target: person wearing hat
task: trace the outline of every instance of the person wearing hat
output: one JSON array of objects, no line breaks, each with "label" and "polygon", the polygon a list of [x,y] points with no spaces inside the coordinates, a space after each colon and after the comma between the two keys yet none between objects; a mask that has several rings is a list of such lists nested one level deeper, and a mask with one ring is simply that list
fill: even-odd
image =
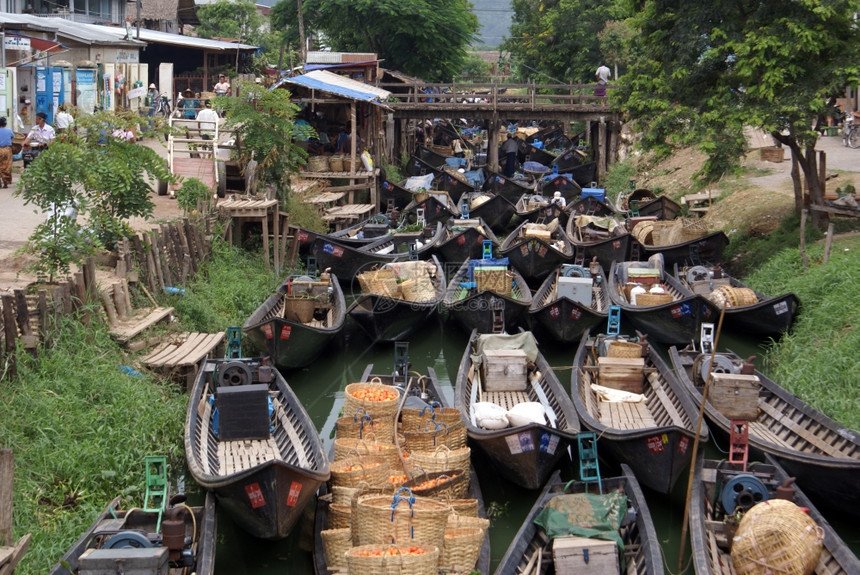
[{"label": "person wearing hat", "polygon": [[555,191],[552,199],[550,204],[555,204],[560,206],[563,210],[566,206],[566,199],[562,196],[560,191]]},{"label": "person wearing hat", "polygon": [[56,136],[54,128],[46,123],[47,116],[45,112],[39,111],[36,115],[36,122],[24,140],[22,144],[24,148],[30,147],[31,142],[43,146],[47,146],[53,141]]},{"label": "person wearing hat", "polygon": [[219,82],[214,85],[213,90],[216,95],[227,95],[230,91],[231,87],[226,75],[221,73],[219,76]]},{"label": "person wearing hat", "polygon": [[147,95],[146,93],[144,104],[149,108],[148,115],[153,116],[155,112],[159,98],[159,94],[156,85],[153,83],[151,83],[148,88]]},{"label": "person wearing hat", "polygon": [[11,129],[7,127],[7,121],[5,117],[0,117],[0,187],[7,188],[12,182],[12,158],[13,160],[12,147],[14,133]]}]

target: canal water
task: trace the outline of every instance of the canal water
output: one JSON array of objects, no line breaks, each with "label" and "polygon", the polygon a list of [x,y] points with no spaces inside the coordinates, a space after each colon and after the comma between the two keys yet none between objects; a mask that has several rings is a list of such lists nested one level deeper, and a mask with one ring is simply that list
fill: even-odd
[{"label": "canal water", "polygon": [[[302,401],[328,447],[333,440],[335,423],[343,404],[343,390],[347,384],[358,381],[367,365],[371,362],[379,373],[393,370],[394,345],[390,343],[373,345],[359,330],[349,324],[344,336],[309,368],[285,372],[285,377]],[[216,575],[312,574],[313,512],[311,507],[302,523],[287,540],[276,542],[261,541],[249,536],[233,524],[225,514],[220,514]],[[497,476],[488,463],[472,453],[487,507],[492,513],[491,535],[492,569],[495,569],[539,493],[520,488]],[[409,356],[412,369],[426,375],[428,366],[434,368],[443,388],[453,402],[453,384],[469,336],[454,322],[436,318],[422,328],[421,333],[409,340]],[[689,563],[689,543],[679,569],[680,541],[688,475],[684,473],[671,494],[665,495],[644,489],[655,524],[668,574],[692,574],[693,570]],[[564,387],[569,388],[572,361],[577,346],[551,346],[539,341],[542,350]],[[833,511],[821,509],[828,520],[855,553],[860,552],[860,527]],[[742,340],[723,335],[718,347],[732,349],[744,357],[761,352],[758,342]],[[725,457],[725,446],[718,446],[712,441],[701,447],[710,458]],[[566,478],[576,478],[577,472],[569,465],[561,471]],[[612,468],[601,462],[603,474],[612,473]]]}]

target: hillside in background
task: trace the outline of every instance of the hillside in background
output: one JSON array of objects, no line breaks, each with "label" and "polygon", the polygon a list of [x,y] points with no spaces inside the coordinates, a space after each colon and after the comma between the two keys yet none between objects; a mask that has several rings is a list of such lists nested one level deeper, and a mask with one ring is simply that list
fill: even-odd
[{"label": "hillside in background", "polygon": [[478,47],[497,47],[508,34],[513,15],[510,0],[472,0],[473,10],[477,16],[480,24]]}]

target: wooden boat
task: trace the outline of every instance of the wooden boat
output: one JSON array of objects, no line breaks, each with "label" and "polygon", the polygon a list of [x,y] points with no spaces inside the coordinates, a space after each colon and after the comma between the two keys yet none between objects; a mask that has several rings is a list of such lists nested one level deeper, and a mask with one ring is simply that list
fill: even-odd
[{"label": "wooden boat", "polygon": [[383,264],[409,258],[409,248],[419,242],[415,254],[420,260],[429,258],[437,242],[442,238],[443,226],[440,221],[429,229],[436,231],[428,238],[425,231],[408,232],[402,231],[379,238],[376,242],[360,248],[354,248],[341,243],[327,236],[317,237],[314,242],[311,253],[317,260],[319,269],[327,269],[342,282],[351,282],[357,274]]},{"label": "wooden boat", "polygon": [[[637,330],[647,334],[651,340],[663,343],[685,343],[698,336],[702,319],[703,307],[700,299],[664,270],[662,265],[650,262],[616,262],[612,264],[608,279],[610,300],[621,309],[622,315]],[[631,304],[630,287],[638,283],[651,290],[654,283],[658,283],[663,287],[664,295],[645,298],[637,298],[638,305]],[[654,275],[641,275],[650,272]]]},{"label": "wooden boat", "polygon": [[[708,232],[698,230],[695,222],[688,224],[678,220],[671,222],[642,222],[636,225],[631,231],[632,237],[631,252],[639,254],[639,259],[645,259],[657,253],[662,253],[666,269],[671,270],[676,266],[697,265],[703,262],[712,262],[719,263],[724,249],[729,243],[728,237],[721,231]],[[659,241],[652,230],[659,227],[673,226],[674,231],[661,232]],[[668,241],[664,241],[663,236],[668,236]]]},{"label": "wooden boat", "polygon": [[646,188],[638,188],[628,194],[623,194],[620,198],[619,205],[619,209],[625,212],[629,212],[631,210],[631,206],[635,202],[636,206],[654,201],[657,197],[657,194]]},{"label": "wooden boat", "polygon": [[[373,342],[395,341],[407,338],[422,327],[436,312],[442,302],[447,286],[444,268],[434,254],[428,261],[391,263],[385,265],[390,268],[399,269],[422,267],[432,287],[432,293],[397,292],[399,297],[392,297],[376,293],[360,293],[346,311]],[[413,279],[410,284],[402,283],[398,286],[404,290],[404,285],[414,285],[417,281]],[[406,277],[409,273],[405,273],[397,277]],[[432,275],[425,272],[432,271]]]},{"label": "wooden boat", "polygon": [[[605,336],[583,337],[574,359],[571,382],[571,395],[583,427],[597,433],[600,454],[630,466],[643,485],[662,493],[668,493],[691,460],[698,413],[695,405],[657,351],[649,344],[646,356],[632,357],[641,344]],[[700,441],[708,441],[707,428],[700,432]]]},{"label": "wooden boat", "polygon": [[560,174],[551,174],[544,177],[541,183],[541,192],[551,197],[555,191],[560,191],[565,198],[568,199],[568,206],[570,206],[571,200],[582,194],[582,186],[574,180],[571,174],[558,173]]},{"label": "wooden boat", "polygon": [[[477,288],[476,283],[470,274],[470,261],[465,261],[456,273],[449,281],[443,302],[444,309],[468,332],[476,330],[480,333],[491,333],[498,328],[514,329],[525,322],[525,316],[533,300],[531,292],[525,280],[517,270],[508,268],[511,279],[511,288],[509,292],[503,293],[484,288]],[[494,310],[499,310],[503,326],[495,326]]]},{"label": "wooden boat", "polygon": [[292,369],[310,365],[322,351],[343,329],[346,316],[346,306],[343,291],[336,276],[331,276],[325,281],[316,281],[308,276],[291,276],[253,312],[243,325],[243,331],[256,348],[270,357],[279,368]]},{"label": "wooden boat", "polygon": [[624,261],[628,259],[631,236],[623,222],[613,215],[602,216],[584,215],[571,216],[567,223],[566,233],[572,244],[576,261],[590,262],[596,260],[604,270],[609,270],[614,261]]},{"label": "wooden boat", "polygon": [[[397,342],[394,370],[387,372],[380,370],[374,371],[374,364],[367,364],[361,378],[362,382],[377,382],[396,387],[402,394],[407,393],[404,405],[419,408],[426,406],[449,408],[450,403],[444,394],[433,367],[428,367],[426,376],[413,371],[408,371],[408,342]],[[340,571],[329,570],[325,560],[325,552],[321,532],[328,528],[329,504],[331,497],[325,495],[325,485],[317,502],[314,524],[314,566],[316,575],[334,575]],[[473,465],[470,470],[470,481],[468,497],[478,501],[478,517],[486,518],[484,500],[476,472]],[[486,532],[475,568],[479,573],[489,573],[491,557],[489,532]]]},{"label": "wooden boat", "polygon": [[528,222],[524,222],[508,235],[502,243],[499,252],[501,256],[509,258],[512,266],[520,272],[527,281],[540,282],[559,265],[571,262],[573,258],[573,248],[561,223],[553,230],[545,230],[531,231],[531,227],[535,225]]},{"label": "wooden boat", "polygon": [[675,277],[697,295],[710,310],[710,317],[715,318],[719,317],[722,307],[726,306],[723,322],[723,328],[729,331],[763,337],[777,337],[790,328],[799,309],[799,299],[791,292],[772,297],[751,289],[743,283],[725,273],[720,266],[698,265],[684,268],[675,267]]},{"label": "wooden boat", "polygon": [[680,204],[664,194],[661,194],[654,199],[649,201],[643,201],[638,204],[638,212],[640,217],[655,216],[660,220],[673,220],[680,214],[681,208]]},{"label": "wooden boat", "polygon": [[482,258],[484,249],[484,241],[490,241],[494,252],[501,244],[492,229],[481,217],[470,217],[468,218],[452,218],[446,222],[443,239],[437,245],[436,252],[445,263],[460,265],[466,260]]},{"label": "wooden boat", "polygon": [[525,194],[520,197],[515,205],[515,213],[518,222],[539,222],[546,223],[558,218],[560,226],[566,225],[568,218],[568,214],[563,206],[557,203],[553,203],[551,197],[546,197],[540,194]]},{"label": "wooden boat", "polygon": [[[736,514],[742,514],[755,503],[775,498],[777,488],[789,480],[789,474],[773,459],[767,456],[766,463],[752,462],[745,471],[727,462],[698,458],[691,493],[689,518],[692,559],[696,575],[721,575],[727,572],[732,563],[730,552],[732,534],[737,526]],[[796,488],[784,490],[786,497],[792,497],[793,502],[803,509],[823,532],[823,544],[820,556],[812,575],[847,575],[860,572],[860,561],[812,503],[803,491]],[[725,511],[725,503],[735,508]]]},{"label": "wooden boat", "polygon": [[[579,481],[567,482],[561,480],[560,474],[557,470],[548,481],[497,567],[494,575],[543,574],[554,573],[558,574],[577,572],[568,566],[553,565],[553,543],[542,526],[538,526],[534,521],[552,499],[566,494],[579,493],[599,494],[596,484]],[[631,522],[622,521],[618,531],[624,546],[624,559],[627,567],[622,572],[628,575],[662,575],[664,571],[660,545],[646,499],[630,467],[622,465],[621,476],[602,478],[603,495],[618,491],[627,496],[627,518],[636,517]],[[585,561],[581,549],[578,563],[592,563],[591,567],[581,567],[581,572],[611,573],[611,570],[601,570],[600,567],[609,567],[604,563],[598,564],[601,559],[608,559],[605,555],[593,554],[590,560]],[[555,538],[561,550],[566,539]],[[595,549],[601,541],[592,538]]]},{"label": "wooden boat", "polygon": [[[842,426],[775,383],[761,372],[756,370],[759,386],[756,417],[748,422],[748,445],[758,454],[766,453],[772,455],[789,474],[797,478],[798,484],[814,496],[816,501],[854,516],[860,516],[860,493],[857,489],[857,478],[860,471],[860,440],[857,433]],[[704,354],[690,346],[680,350],[675,347],[669,348],[669,357],[681,382],[694,402],[701,404],[702,376],[707,374],[711,353]],[[727,438],[732,430],[732,422],[716,408],[714,401],[717,393],[711,386],[704,412],[715,432]],[[723,374],[739,374],[743,369],[744,360],[730,352],[719,352],[714,358],[714,371]]]},{"label": "wooden boat", "polygon": [[527,161],[536,162],[548,166],[556,159],[556,155],[548,150],[535,146],[534,143],[527,142],[524,140],[517,138],[518,142],[518,160],[522,163]]},{"label": "wooden boat", "polygon": [[398,210],[402,210],[413,201],[413,192],[402,185],[402,182],[394,182],[383,177],[380,186],[380,203],[383,209],[387,210],[392,208]]},{"label": "wooden boat", "polygon": [[417,223],[419,216],[419,210],[423,210],[423,218],[426,224],[432,224],[438,221],[445,222],[451,218],[456,216],[460,213],[455,204],[447,192],[441,191],[431,190],[426,192],[413,194],[413,198],[411,202],[404,207],[402,213],[405,221],[411,224]]},{"label": "wooden boat", "polygon": [[351,226],[326,234],[329,237],[343,244],[358,248],[372,243],[376,241],[381,237],[395,232],[400,223],[385,214],[380,213],[374,215],[369,218]]},{"label": "wooden boat", "polygon": [[564,263],[558,270],[548,276],[534,296],[529,311],[531,329],[538,335],[545,334],[549,336],[549,340],[568,343],[581,340],[582,335],[597,325],[607,320],[610,302],[607,290],[607,282],[601,269],[595,277],[583,267]]},{"label": "wooden boat", "polygon": [[[199,485],[216,493],[220,507],[231,515],[235,523],[254,536],[263,539],[281,539],[288,536],[314,498],[317,488],[330,477],[329,464],[320,437],[312,421],[293,391],[278,371],[260,359],[211,359],[205,361],[191,391],[185,429],[185,450],[189,472]],[[271,415],[266,407],[270,399]],[[215,418],[217,412],[217,435]]]},{"label": "wooden boat", "polygon": [[596,181],[597,165],[595,161],[590,161],[571,168],[567,173],[569,173],[575,182],[583,188],[589,187]]},{"label": "wooden boat", "polygon": [[[151,575],[187,575],[193,573],[200,575],[213,575],[215,564],[217,523],[215,497],[211,492],[206,494],[203,506],[187,506],[184,496],[175,496],[160,517],[158,513],[137,508],[125,510],[119,508],[120,496],[111,501],[86,531],[51,569],[48,575],[71,575],[84,571],[91,573],[112,573],[122,564],[128,572]],[[158,568],[162,560],[166,561],[167,571]]]},{"label": "wooden boat", "polygon": [[[532,332],[522,332],[515,335],[499,334],[480,334],[474,329],[459,366],[455,392],[455,407],[459,408],[466,420],[467,432],[472,444],[482,450],[493,463],[498,473],[514,483],[528,489],[536,489],[543,485],[558,462],[567,455],[567,448],[581,429],[571,400],[538,348]],[[541,424],[532,416],[522,425],[507,426],[499,429],[488,429],[489,423],[481,414],[492,403],[504,412],[536,407],[547,420]],[[489,389],[513,389],[517,387],[523,391],[492,391]],[[535,367],[526,372],[526,360]],[[498,370],[508,375],[497,374]],[[506,377],[511,381],[500,381]],[[493,359],[486,361],[491,354]],[[524,381],[520,384],[520,375]]]},{"label": "wooden boat", "polygon": [[608,198],[602,200],[594,196],[589,195],[584,197],[581,196],[572,202],[568,202],[566,210],[571,218],[581,215],[604,217],[612,217],[620,215]]},{"label": "wooden boat", "polygon": [[489,174],[482,188],[485,191],[490,191],[505,198],[514,206],[519,198],[524,194],[534,193],[535,189],[535,185],[524,179],[518,178],[509,178],[498,172],[489,171]]},{"label": "wooden boat", "polygon": [[434,178],[434,188],[439,190],[446,191],[453,197],[459,197],[462,193],[473,190],[474,186],[468,183],[464,177],[456,173],[456,169],[448,168],[444,166],[436,167],[415,156],[413,156],[410,162],[411,171],[412,175],[417,176],[429,174],[433,174]]},{"label": "wooden boat", "polygon": [[592,163],[592,159],[587,153],[584,146],[571,146],[560,153],[552,160],[551,165],[557,167],[558,173],[564,173],[571,172],[578,167]]},{"label": "wooden boat", "polygon": [[495,232],[500,233],[507,230],[516,207],[503,196],[489,191],[465,192],[458,200],[458,204],[462,212],[464,202],[468,202],[469,217],[480,218]]},{"label": "wooden boat", "polygon": [[447,157],[453,157],[449,154],[443,154],[422,145],[418,145],[416,149],[415,155],[420,159],[429,165],[439,168],[445,165]]}]

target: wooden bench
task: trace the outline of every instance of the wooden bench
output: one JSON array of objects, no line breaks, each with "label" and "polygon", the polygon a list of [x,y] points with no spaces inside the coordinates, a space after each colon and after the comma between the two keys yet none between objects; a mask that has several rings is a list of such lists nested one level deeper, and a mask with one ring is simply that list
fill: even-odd
[{"label": "wooden bench", "polygon": [[131,303],[128,283],[126,279],[122,279],[121,282],[115,282],[110,289],[99,292],[108,318],[109,332],[112,337],[122,344],[126,345],[135,337],[156,323],[170,318],[175,308],[155,306],[152,308],[133,310]]},{"label": "wooden bench", "polygon": [[707,213],[713,200],[716,199],[710,191],[702,193],[684,195],[681,199],[681,204],[688,205],[688,212],[698,214],[703,214]]},{"label": "wooden bench", "polygon": [[142,362],[148,369],[163,371],[186,378],[186,389],[190,390],[196,378],[201,362],[217,348],[223,344],[225,332],[211,333],[186,332],[170,338],[170,340],[155,349],[143,358]]}]

